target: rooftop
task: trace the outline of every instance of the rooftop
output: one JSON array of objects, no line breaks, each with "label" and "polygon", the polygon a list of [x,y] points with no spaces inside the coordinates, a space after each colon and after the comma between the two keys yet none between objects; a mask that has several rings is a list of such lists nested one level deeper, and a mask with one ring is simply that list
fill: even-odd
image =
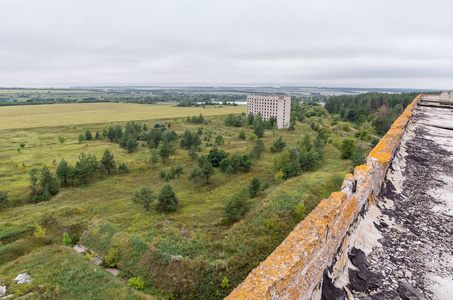
[{"label": "rooftop", "polygon": [[349,271],[349,288],[355,299],[453,299],[453,116],[453,106],[437,95],[425,95],[420,100],[419,105],[413,114],[404,134],[398,151],[395,155],[380,194],[376,201],[376,205],[359,225],[359,230],[373,222],[377,231],[373,234],[368,230],[372,250],[369,254],[355,248],[350,257],[353,265]]}]

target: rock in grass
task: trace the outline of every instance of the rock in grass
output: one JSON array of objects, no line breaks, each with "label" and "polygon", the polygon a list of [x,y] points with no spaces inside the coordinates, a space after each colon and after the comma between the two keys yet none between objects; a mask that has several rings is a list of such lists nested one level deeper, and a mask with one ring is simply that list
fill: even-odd
[{"label": "rock in grass", "polygon": [[97,265],[101,265],[103,263],[103,259],[100,257],[93,257],[90,261],[95,264]]},{"label": "rock in grass", "polygon": [[20,274],[13,280],[17,281],[17,284],[30,283],[33,279],[30,275],[26,273],[21,273],[23,274]]},{"label": "rock in grass", "polygon": [[81,245],[76,245],[72,248],[78,253],[81,253],[88,252],[88,250],[85,246]]},{"label": "rock in grass", "polygon": [[6,286],[0,286],[0,297],[4,296],[6,293]]},{"label": "rock in grass", "polygon": [[107,268],[104,270],[110,273],[115,276],[117,276],[119,274],[119,270],[115,268]]}]

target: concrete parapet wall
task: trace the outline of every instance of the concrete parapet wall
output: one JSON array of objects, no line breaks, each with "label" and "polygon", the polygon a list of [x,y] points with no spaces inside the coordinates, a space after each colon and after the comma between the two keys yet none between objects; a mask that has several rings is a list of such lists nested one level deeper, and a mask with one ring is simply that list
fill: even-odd
[{"label": "concrete parapet wall", "polygon": [[387,169],[394,154],[399,145],[406,126],[421,96],[419,94],[392,125],[389,131],[369,154],[366,161],[366,165],[356,167],[353,174],[348,174],[345,178],[340,192],[332,193],[330,197],[321,201],[317,207],[301,222],[294,229],[283,242],[269,257],[250,273],[247,278],[225,299],[231,300],[236,299],[319,299],[322,280],[325,268],[330,267],[335,256],[339,259],[332,271],[334,276],[342,271],[345,266],[347,253],[344,249],[348,243],[349,234],[355,227],[360,213],[368,207],[368,203],[374,200],[383,182]]}]

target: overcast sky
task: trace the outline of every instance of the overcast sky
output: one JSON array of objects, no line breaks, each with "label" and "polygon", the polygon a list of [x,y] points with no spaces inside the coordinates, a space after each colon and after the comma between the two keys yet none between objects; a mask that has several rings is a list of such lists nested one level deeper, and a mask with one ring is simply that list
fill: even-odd
[{"label": "overcast sky", "polygon": [[317,0],[313,1],[291,0],[270,1],[262,0],[186,0],[182,1],[130,0],[125,1],[83,0],[0,0],[0,86],[142,85],[235,85],[239,86],[284,85],[346,87],[384,87],[453,89],[453,1],[424,0]]}]

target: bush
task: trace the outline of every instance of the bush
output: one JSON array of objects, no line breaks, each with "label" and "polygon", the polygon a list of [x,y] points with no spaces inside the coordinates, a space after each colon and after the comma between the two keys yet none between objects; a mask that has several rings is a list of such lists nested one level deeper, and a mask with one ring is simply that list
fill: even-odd
[{"label": "bush", "polygon": [[45,235],[46,231],[47,230],[38,224],[36,227],[35,231],[34,232],[34,236],[37,238],[41,238]]},{"label": "bush", "polygon": [[72,239],[69,236],[67,232],[64,232],[63,234],[62,241],[63,245],[67,246],[71,246],[73,242],[72,243]]},{"label": "bush", "polygon": [[365,163],[365,153],[362,147],[358,146],[356,147],[355,147],[354,151],[350,158],[352,160],[354,167],[361,165]]},{"label": "bush", "polygon": [[224,212],[223,217],[227,219],[227,220],[231,222],[235,222],[239,220],[249,211],[250,207],[247,197],[247,192],[243,191],[240,192],[234,195],[229,199],[224,208]]},{"label": "bush", "polygon": [[221,283],[221,287],[225,289],[225,288],[229,288],[230,286],[229,281],[227,277],[223,277],[223,279]]},{"label": "bush", "polygon": [[355,150],[356,146],[356,142],[355,140],[350,138],[347,138],[343,140],[340,150],[341,152],[341,158],[346,159],[351,158]]},{"label": "bush", "polygon": [[123,175],[130,172],[126,164],[125,163],[121,163],[120,165],[119,163],[118,169],[119,173]]},{"label": "bush", "polygon": [[349,132],[351,128],[350,125],[350,123],[346,122],[341,125],[341,129],[346,132]]},{"label": "bush", "polygon": [[251,133],[249,137],[250,141],[255,141],[257,138],[257,136],[253,133]]},{"label": "bush", "polygon": [[221,135],[217,135],[215,138],[215,143],[219,145],[223,145],[224,144],[224,140],[222,136]]},{"label": "bush", "polygon": [[274,141],[272,146],[274,147],[275,151],[272,151],[272,147],[271,146],[271,151],[274,152],[283,150],[286,146],[286,142],[283,141],[281,136],[280,135],[279,139],[278,139]]},{"label": "bush", "polygon": [[96,256],[94,254],[90,253],[86,252],[88,253],[85,253],[85,258],[89,261],[90,261]]},{"label": "bush", "polygon": [[108,253],[108,255],[105,259],[105,261],[110,267],[114,267],[118,264],[119,260],[119,250],[116,248],[111,248]]},{"label": "bush", "polygon": [[294,213],[295,216],[297,217],[298,221],[304,219],[306,215],[306,209],[304,203],[305,202],[300,202],[296,207]]},{"label": "bush", "polygon": [[139,189],[132,192],[132,201],[133,203],[142,205],[148,213],[150,211],[150,207],[155,198],[154,192],[151,187],[142,185]]},{"label": "bush", "polygon": [[246,135],[244,130],[241,130],[238,137],[239,137],[239,139],[245,140],[246,139]]},{"label": "bush", "polygon": [[139,277],[133,277],[128,280],[128,286],[129,286],[137,290],[143,290],[144,288],[144,283],[145,283],[143,278]]},{"label": "bush", "polygon": [[371,145],[373,149],[377,144],[378,144],[380,140],[378,138],[374,137],[373,137],[371,141]]}]

